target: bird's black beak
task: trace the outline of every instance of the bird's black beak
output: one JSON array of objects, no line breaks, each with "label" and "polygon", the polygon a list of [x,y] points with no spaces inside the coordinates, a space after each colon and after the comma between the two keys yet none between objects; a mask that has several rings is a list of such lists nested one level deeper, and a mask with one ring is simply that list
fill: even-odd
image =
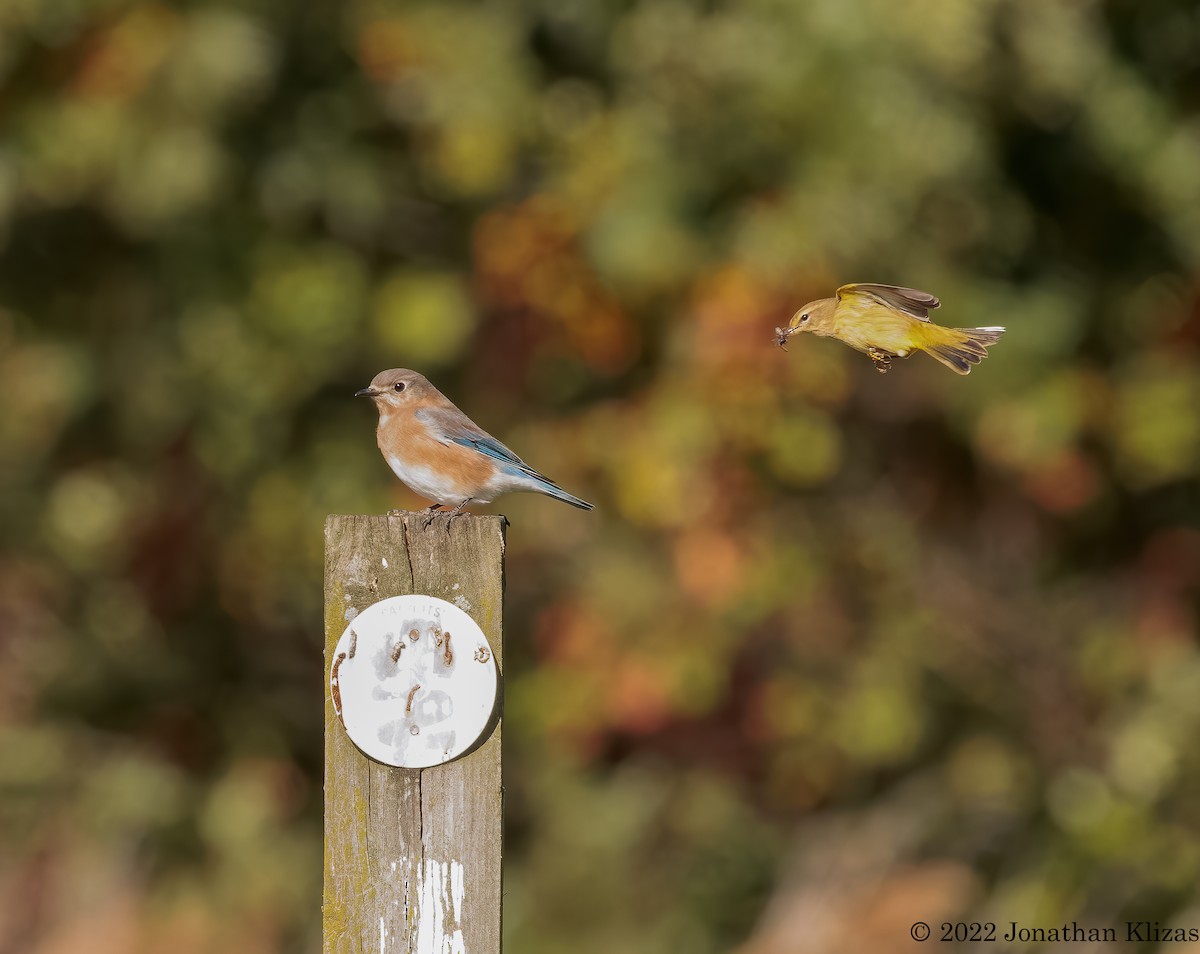
[{"label": "bird's black beak", "polygon": [[369,386],[360,390],[355,392],[354,396],[374,396],[377,392],[371,387]]}]

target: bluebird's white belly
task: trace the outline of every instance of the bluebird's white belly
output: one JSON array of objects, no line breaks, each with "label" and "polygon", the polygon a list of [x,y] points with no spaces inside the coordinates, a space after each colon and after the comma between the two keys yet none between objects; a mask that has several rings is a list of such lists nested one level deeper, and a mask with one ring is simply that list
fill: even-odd
[{"label": "bluebird's white belly", "polygon": [[456,505],[461,503],[465,494],[430,467],[409,461],[393,455],[388,455],[386,459],[393,472],[404,484],[417,493],[429,499],[445,505]]},{"label": "bluebird's white belly", "polygon": [[495,472],[477,492],[477,500],[482,503],[486,503],[503,494],[514,492],[540,491],[528,478],[519,474],[511,474],[500,468],[496,468]]}]

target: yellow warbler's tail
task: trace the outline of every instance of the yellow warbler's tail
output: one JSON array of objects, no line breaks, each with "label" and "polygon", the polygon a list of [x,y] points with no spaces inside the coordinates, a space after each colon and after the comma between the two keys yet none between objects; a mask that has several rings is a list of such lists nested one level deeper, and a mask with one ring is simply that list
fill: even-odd
[{"label": "yellow warbler's tail", "polygon": [[1006,330],[1002,327],[988,327],[959,329],[930,325],[925,330],[927,340],[922,349],[928,354],[957,373],[963,375],[969,374],[972,366],[979,364],[988,353],[988,348],[999,340]]}]

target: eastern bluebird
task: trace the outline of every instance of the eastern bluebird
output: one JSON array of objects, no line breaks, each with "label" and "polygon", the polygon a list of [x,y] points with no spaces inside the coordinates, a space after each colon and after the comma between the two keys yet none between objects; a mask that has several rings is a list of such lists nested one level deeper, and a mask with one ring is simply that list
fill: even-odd
[{"label": "eastern bluebird", "polygon": [[486,504],[504,492],[529,491],[545,494],[587,511],[594,506],[568,493],[524,463],[517,455],[474,423],[420,373],[405,369],[391,369],[378,373],[369,386],[358,391],[355,396],[370,396],[378,408],[377,442],[383,456],[397,477],[412,490],[434,501],[429,514],[443,505],[453,505],[452,518],[472,503]]}]

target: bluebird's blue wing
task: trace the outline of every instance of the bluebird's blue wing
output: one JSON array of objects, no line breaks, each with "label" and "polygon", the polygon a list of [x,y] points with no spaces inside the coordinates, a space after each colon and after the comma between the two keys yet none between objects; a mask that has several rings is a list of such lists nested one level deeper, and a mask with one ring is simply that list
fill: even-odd
[{"label": "bluebird's blue wing", "polygon": [[532,469],[504,444],[481,429],[456,407],[424,408],[416,412],[417,418],[425,423],[445,441],[468,447],[497,461],[505,472],[515,477],[523,478],[529,482],[529,489],[554,497],[582,509],[593,510],[592,505],[566,492],[548,478]]},{"label": "bluebird's blue wing", "polygon": [[417,419],[428,425],[437,437],[444,442],[453,443],[471,448],[498,461],[503,465],[514,465],[522,468],[527,466],[518,456],[503,444],[480,428],[458,409],[453,407],[421,408],[416,413]]},{"label": "bluebird's blue wing", "polygon": [[495,438],[483,433],[465,434],[449,437],[452,442],[471,447],[485,455],[494,458],[503,465],[513,466],[526,471],[530,470],[519,457],[503,444]]}]

